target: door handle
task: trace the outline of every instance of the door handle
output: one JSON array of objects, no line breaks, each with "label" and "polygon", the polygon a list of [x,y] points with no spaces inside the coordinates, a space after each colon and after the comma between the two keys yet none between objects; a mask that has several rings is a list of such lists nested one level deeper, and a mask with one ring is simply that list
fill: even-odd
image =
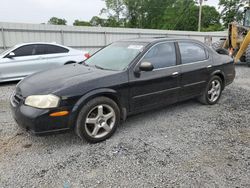
[{"label": "door handle", "polygon": [[172,73],[172,76],[178,76],[179,74],[179,72],[176,72]]},{"label": "door handle", "polygon": [[211,68],[212,66],[213,65],[209,65],[208,67],[207,65],[207,68]]}]

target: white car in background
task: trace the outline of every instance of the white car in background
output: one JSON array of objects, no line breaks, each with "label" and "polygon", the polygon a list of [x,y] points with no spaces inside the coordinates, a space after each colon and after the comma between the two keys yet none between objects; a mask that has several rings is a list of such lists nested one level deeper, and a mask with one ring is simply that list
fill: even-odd
[{"label": "white car in background", "polygon": [[35,43],[30,43],[20,44],[13,47],[5,51],[0,54],[0,82],[13,81],[20,80],[31,74],[41,71],[53,68],[60,66],[69,64],[82,62],[84,60],[89,56],[87,52],[82,51],[71,48],[53,43],[46,43],[39,42]]}]

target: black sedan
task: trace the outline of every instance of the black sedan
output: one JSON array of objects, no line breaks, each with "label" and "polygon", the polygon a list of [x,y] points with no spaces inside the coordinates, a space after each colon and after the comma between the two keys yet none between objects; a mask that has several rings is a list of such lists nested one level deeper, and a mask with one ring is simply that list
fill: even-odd
[{"label": "black sedan", "polygon": [[40,135],[73,129],[80,138],[84,138],[90,142],[100,142],[110,137],[115,131],[121,120],[125,120],[127,116],[181,101],[193,98],[198,98],[202,103],[212,105],[218,101],[225,86],[233,82],[235,75],[235,70],[232,58],[226,55],[221,55],[199,41],[186,39],[160,38],[142,38],[138,39],[130,40],[116,42],[102,49],[84,62],[80,64],[69,65],[43,72],[35,74],[25,79],[18,84],[10,99],[13,116],[19,125],[35,134]]}]

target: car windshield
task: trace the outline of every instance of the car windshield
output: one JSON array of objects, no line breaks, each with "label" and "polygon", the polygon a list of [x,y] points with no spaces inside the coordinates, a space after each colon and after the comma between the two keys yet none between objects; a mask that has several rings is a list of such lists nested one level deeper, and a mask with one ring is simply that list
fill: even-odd
[{"label": "car windshield", "polygon": [[135,58],[138,54],[142,52],[146,44],[147,43],[133,42],[116,42],[101,50],[85,61],[84,64],[85,64],[89,66],[93,66],[97,68],[111,70],[120,71],[125,69]]}]

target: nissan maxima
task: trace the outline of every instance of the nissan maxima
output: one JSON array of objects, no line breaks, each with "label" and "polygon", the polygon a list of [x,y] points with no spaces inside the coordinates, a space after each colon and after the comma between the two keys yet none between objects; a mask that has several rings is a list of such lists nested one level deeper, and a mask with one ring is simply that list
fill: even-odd
[{"label": "nissan maxima", "polygon": [[220,55],[211,48],[198,41],[189,39],[159,38],[142,38],[115,42],[102,49],[88,59],[79,64],[75,64],[54,69],[32,75],[26,78],[17,85],[10,99],[13,116],[17,123],[25,129],[37,135],[41,135],[73,129],[79,137],[93,143],[99,142],[111,137],[122,120],[123,122],[128,116],[193,98],[197,98],[202,104],[212,105],[216,104],[220,98],[223,90],[226,86],[233,82],[235,75],[235,71],[233,59],[226,55]]}]

